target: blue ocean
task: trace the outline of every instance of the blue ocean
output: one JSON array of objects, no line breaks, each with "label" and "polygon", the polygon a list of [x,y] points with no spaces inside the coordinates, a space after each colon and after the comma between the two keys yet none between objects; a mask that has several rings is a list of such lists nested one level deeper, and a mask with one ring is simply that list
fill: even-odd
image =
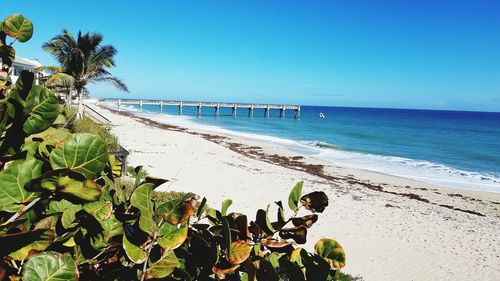
[{"label": "blue ocean", "polygon": [[[194,108],[184,107],[183,116],[177,116],[177,107],[166,107],[163,116],[159,114],[158,106],[144,106],[143,111],[137,114],[153,115],[172,122],[178,122],[217,131],[235,134],[252,139],[279,144],[298,152],[332,162],[337,165],[375,171],[445,186],[468,189],[500,192],[500,113],[426,110],[365,108],[309,106],[302,106],[300,119],[295,119],[292,111],[287,111],[284,119],[278,117],[279,111],[271,111],[271,118],[264,118],[264,111],[256,109],[252,118],[247,117],[247,110],[239,109],[237,118],[232,117],[230,109],[221,109],[220,116],[214,117],[214,108],[203,108],[202,115],[197,117]],[[132,110],[138,111],[138,107],[128,107]],[[320,113],[324,114],[325,118],[320,118]]]}]

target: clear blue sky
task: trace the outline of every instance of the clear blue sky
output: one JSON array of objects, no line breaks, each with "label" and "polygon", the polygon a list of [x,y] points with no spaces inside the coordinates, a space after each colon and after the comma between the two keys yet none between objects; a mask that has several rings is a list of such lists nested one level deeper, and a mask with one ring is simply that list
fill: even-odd
[{"label": "clear blue sky", "polygon": [[20,0],[16,1],[2,1],[1,17],[15,12],[24,14],[35,23],[35,36],[29,43],[17,45],[19,55],[38,59],[45,64],[53,64],[52,58],[41,49],[41,45],[65,28],[75,33],[79,30],[101,32],[106,42],[118,48],[117,67],[112,71],[129,85],[131,93],[121,93],[108,86],[92,86],[91,93],[95,96],[220,101],[293,103],[319,105],[475,110],[500,111],[500,0],[441,0],[291,1],[138,1],[116,0],[56,1]]}]

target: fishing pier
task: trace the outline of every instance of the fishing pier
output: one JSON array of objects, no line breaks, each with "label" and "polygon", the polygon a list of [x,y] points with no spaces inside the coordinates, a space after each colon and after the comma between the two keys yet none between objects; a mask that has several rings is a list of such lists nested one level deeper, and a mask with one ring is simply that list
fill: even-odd
[{"label": "fishing pier", "polygon": [[158,105],[160,113],[163,113],[165,106],[174,106],[178,107],[178,114],[182,116],[184,107],[195,107],[197,116],[201,116],[202,112],[202,107],[207,107],[215,109],[214,110],[213,116],[219,116],[221,108],[231,108],[232,116],[236,118],[238,110],[243,110],[247,111],[248,117],[253,117],[254,113],[254,109],[264,109],[264,117],[270,117],[270,110],[279,110],[279,117],[284,119],[286,110],[292,110],[296,119],[300,119],[300,105],[288,105],[266,104],[235,103],[205,102],[180,101],[162,100],[146,100],[124,99],[103,99],[98,101],[99,104],[111,104],[115,105],[119,108],[124,105],[138,105],[141,111],[144,105]]}]

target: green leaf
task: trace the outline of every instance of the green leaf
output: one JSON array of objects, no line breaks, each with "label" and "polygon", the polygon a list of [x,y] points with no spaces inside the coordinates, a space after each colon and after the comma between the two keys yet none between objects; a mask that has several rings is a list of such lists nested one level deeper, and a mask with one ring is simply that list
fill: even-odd
[{"label": "green leaf", "polygon": [[123,248],[125,251],[129,259],[133,262],[137,264],[140,264],[146,261],[147,255],[145,251],[132,243],[127,239],[125,234],[123,234]]},{"label": "green leaf", "polygon": [[222,218],[223,236],[223,245],[221,245],[225,250],[226,248],[226,253],[230,253],[231,251],[231,246],[232,240],[231,229],[229,225],[228,221],[226,217],[224,217]]},{"label": "green leaf", "polygon": [[242,263],[246,260],[247,260],[250,255],[252,248],[252,246],[246,242],[242,240],[239,240],[232,242],[228,256],[228,261],[233,265],[241,264]]},{"label": "green leaf", "polygon": [[267,259],[274,268],[278,269],[279,267],[279,258],[284,254],[275,253],[271,253],[267,258]]},{"label": "green leaf", "polygon": [[26,104],[31,105],[28,115],[29,114],[27,119],[23,125],[23,130],[28,134],[35,134],[43,131],[50,127],[57,117],[59,113],[60,108],[59,107],[57,98],[50,90],[43,86],[35,85],[30,91],[28,96],[26,100]]},{"label": "green leaf", "polygon": [[171,250],[176,248],[183,244],[187,237],[188,231],[188,223],[184,222],[178,227],[169,223],[164,223],[160,228],[159,233],[160,237],[157,238],[157,242],[161,245],[160,246],[166,250]]},{"label": "green leaf", "polygon": [[83,210],[90,214],[94,217],[99,221],[103,221],[107,220],[111,217],[113,209],[113,206],[111,202],[108,202],[97,201],[93,202],[87,203],[83,205]]},{"label": "green leaf", "polygon": [[233,201],[231,199],[227,199],[223,201],[222,204],[221,212],[223,216],[226,216],[226,213],[229,207],[232,205]]},{"label": "green leaf", "polygon": [[56,192],[66,197],[70,197],[72,199],[79,199],[85,201],[93,201],[98,200],[101,195],[101,188],[92,180],[86,180],[82,175],[75,173],[68,173],[68,171],[51,171],[43,175],[40,186],[42,188],[48,190],[52,192]]},{"label": "green leaf", "polygon": [[4,170],[0,174],[0,211],[3,211],[13,213],[19,211],[23,206],[32,201],[37,197],[39,193],[26,191],[24,187],[27,183],[41,175],[42,162],[34,159],[28,160],[17,160],[9,162]]},{"label": "green leaf", "polygon": [[171,274],[175,269],[180,266],[179,261],[173,251],[169,251],[166,255],[162,256],[159,260],[151,265],[146,271],[146,279],[157,279],[164,278]]},{"label": "green leaf", "polygon": [[[31,251],[43,251],[51,245],[55,237],[54,231],[49,229],[41,229],[39,230],[35,230],[30,233],[37,232],[37,235],[33,242],[23,247],[16,251],[9,254],[8,256],[15,260],[21,261],[27,258]],[[23,239],[20,236],[19,239]]]},{"label": "green leaf", "polygon": [[41,143],[41,142],[36,141],[34,142],[25,143],[22,148],[23,153],[25,150],[26,154],[26,159],[36,159],[35,156],[38,150],[38,148]]},{"label": "green leaf", "polygon": [[68,229],[76,226],[78,224],[75,222],[76,218],[76,213],[83,209],[81,205],[73,205],[66,209],[65,209],[62,215],[61,220],[62,226],[66,229]]},{"label": "green leaf", "polygon": [[322,213],[324,210],[328,205],[329,204],[327,195],[323,192],[319,191],[315,191],[315,192],[310,193],[303,196],[300,200],[303,206],[309,210],[313,212],[318,212]]},{"label": "green leaf", "polygon": [[332,268],[337,269],[343,268],[345,266],[346,258],[345,253],[343,249],[339,243],[335,240],[327,238],[325,238],[318,241],[315,246],[315,253],[324,259],[329,263]]},{"label": "green leaf", "polygon": [[50,215],[60,213],[62,213],[67,209],[75,205],[69,201],[62,199],[63,200],[55,201],[51,200],[48,207],[45,211],[46,216],[47,215]]},{"label": "green leaf", "polygon": [[274,229],[270,221],[268,216],[269,210],[269,205],[268,205],[266,210],[259,209],[257,212],[256,219],[256,223],[258,224],[262,231],[263,231],[268,235],[273,235],[275,230]]},{"label": "green leaf", "polygon": [[205,197],[204,197],[201,202],[199,206],[198,207],[196,215],[197,218],[200,219],[206,204],[207,200]]},{"label": "green leaf", "polygon": [[122,174],[122,162],[117,158],[113,155],[109,155],[108,158],[108,160],[109,166],[114,177],[120,177]]},{"label": "green leaf", "polygon": [[36,230],[39,229],[50,229],[55,230],[59,216],[57,215],[51,215],[53,216],[49,216],[42,219],[37,222],[34,229]]},{"label": "green leaf", "polygon": [[158,206],[158,214],[164,217],[166,221],[171,224],[176,225],[185,221],[193,214],[194,210],[194,204],[196,199],[196,195],[189,193],[181,198],[168,201]]},{"label": "green leaf", "polygon": [[108,158],[107,147],[103,139],[95,135],[84,133],[74,133],[65,138],[64,143],[52,151],[50,155],[50,163],[53,169],[60,169],[69,168],[72,170],[82,174],[88,179],[94,178],[99,175],[106,165]]},{"label": "green leaf", "polygon": [[122,223],[118,220],[114,218],[109,219],[104,221],[100,221],[101,226],[103,230],[95,237],[91,239],[91,243],[92,247],[96,250],[101,250],[108,246],[109,241],[114,237],[118,236],[123,234],[123,227]]},{"label": "green leaf", "polygon": [[36,230],[28,231],[9,234],[4,234],[0,235],[0,256],[4,257],[9,256],[17,260],[24,260],[29,254],[30,250],[41,251],[45,250],[52,242],[54,238],[54,234],[51,230],[43,229],[38,229]]},{"label": "green leaf", "polygon": [[33,33],[33,26],[32,22],[27,19],[23,16],[19,14],[12,14],[4,20],[2,28],[3,32],[7,35],[18,40],[20,42],[26,42],[32,37]]},{"label": "green leaf", "polygon": [[151,200],[154,184],[150,183],[144,183],[135,189],[131,196],[130,201],[131,205],[140,210],[140,214],[139,221],[139,226],[141,230],[151,235],[156,231],[158,227],[153,219],[153,201]]},{"label": "green leaf", "polygon": [[69,253],[63,255],[59,253],[50,251],[38,254],[29,259],[23,268],[22,275],[22,279],[25,281],[39,281],[72,280],[77,280],[78,276],[78,273],[76,265],[73,259]]},{"label": "green leaf", "polygon": [[289,208],[294,212],[296,212],[298,209],[298,203],[301,196],[303,184],[305,182],[301,181],[300,181],[293,187],[289,195],[288,202]]}]

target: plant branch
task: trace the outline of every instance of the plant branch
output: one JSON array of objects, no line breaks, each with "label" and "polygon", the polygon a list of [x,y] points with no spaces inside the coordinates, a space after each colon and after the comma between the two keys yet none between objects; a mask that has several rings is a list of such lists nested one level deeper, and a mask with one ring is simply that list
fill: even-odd
[{"label": "plant branch", "polygon": [[23,208],[8,219],[5,223],[6,224],[13,222],[15,220],[21,216],[27,211],[40,200],[41,200],[41,197],[38,197],[27,205],[23,207]]},{"label": "plant branch", "polygon": [[[147,267],[150,254],[155,243],[157,237],[159,233],[159,230],[156,230],[153,236],[153,238],[150,245],[149,246],[147,253],[146,259],[144,263],[143,268],[141,279],[141,281],[144,281],[146,274]],[[160,227],[163,221],[163,218],[159,221],[158,226],[159,227]]]}]

